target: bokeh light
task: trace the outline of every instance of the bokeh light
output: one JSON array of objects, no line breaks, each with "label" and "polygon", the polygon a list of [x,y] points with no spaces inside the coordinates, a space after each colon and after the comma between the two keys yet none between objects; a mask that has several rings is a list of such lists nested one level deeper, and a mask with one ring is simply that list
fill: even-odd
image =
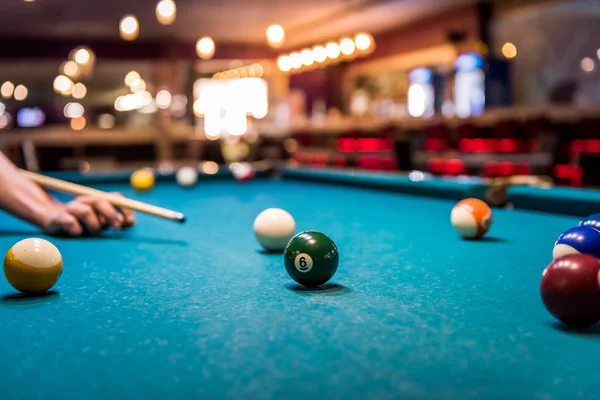
[{"label": "bokeh light", "polygon": [[149,105],[153,102],[153,98],[151,94],[147,91],[142,91],[135,94],[136,95],[138,99],[138,103],[140,107],[145,107]]},{"label": "bokeh light", "polygon": [[86,125],[86,121],[85,117],[81,116],[76,118],[71,119],[70,123],[71,129],[78,131],[82,130],[84,129]]},{"label": "bokeh light", "polygon": [[55,92],[60,93],[58,94],[68,95],[70,94],[74,85],[74,83],[67,77],[63,75],[58,75],[55,79],[53,83],[53,87]]},{"label": "bokeh light", "polygon": [[311,49],[305,49],[301,52],[301,56],[303,65],[308,66],[312,65],[314,62],[314,55]]},{"label": "bokeh light", "polygon": [[114,127],[116,123],[116,119],[112,114],[106,113],[105,114],[101,114],[98,118],[98,127],[102,129],[110,129]]},{"label": "bokeh light", "polygon": [[156,95],[155,101],[158,108],[163,109],[167,109],[171,105],[172,97],[171,93],[167,90],[160,90]]},{"label": "bokeh light", "polygon": [[413,117],[421,117],[425,114],[426,108],[426,92],[421,84],[413,84],[409,87],[408,94],[408,110],[409,114]]},{"label": "bokeh light", "polygon": [[211,161],[207,161],[202,163],[201,168],[202,172],[209,175],[213,175],[217,173],[219,169],[219,165],[215,162]]},{"label": "bokeh light", "polygon": [[0,129],[3,129],[10,128],[12,122],[12,118],[9,113],[5,113],[1,115],[0,116]]},{"label": "bokeh light", "polygon": [[262,65],[259,63],[255,63],[250,66],[251,73],[249,73],[249,77],[253,77],[260,78],[262,77],[264,73],[264,69]]},{"label": "bokeh light", "polygon": [[291,67],[291,62],[289,56],[280,56],[277,61],[278,68],[283,72],[286,72],[290,71]]},{"label": "bokeh light", "polygon": [[121,19],[120,24],[120,35],[122,39],[130,41],[137,39],[139,35],[139,23],[136,17],[132,15],[126,15]]},{"label": "bokeh light", "polygon": [[371,48],[373,44],[373,40],[371,36],[369,34],[365,33],[359,33],[355,35],[354,40],[355,45],[358,50],[362,52],[367,52]]},{"label": "bokeh light", "polygon": [[267,42],[270,46],[274,48],[278,48],[282,46],[284,42],[285,38],[285,32],[282,26],[275,24],[267,27],[266,34]]},{"label": "bokeh light", "polygon": [[317,62],[324,62],[327,58],[327,54],[326,50],[323,46],[319,45],[318,45],[314,47],[312,51],[314,56],[314,60]]},{"label": "bokeh light", "polygon": [[355,44],[353,40],[349,38],[344,38],[340,40],[340,42],[339,47],[342,54],[346,56],[352,55],[354,52],[356,48]]},{"label": "bokeh light", "polygon": [[92,52],[87,48],[80,48],[76,49],[74,54],[73,59],[77,64],[82,65],[86,65],[92,62],[93,58],[94,58]]},{"label": "bokeh light", "polygon": [[74,102],[70,102],[65,105],[63,112],[65,117],[68,118],[77,118],[83,116],[84,112],[84,107],[79,103]]},{"label": "bokeh light", "polygon": [[193,111],[196,116],[199,117],[203,116],[203,113],[202,104],[199,98],[193,104]]},{"label": "bokeh light", "polygon": [[65,75],[72,78],[76,77],[79,75],[80,69],[78,65],[75,61],[72,60],[64,62],[61,67],[60,72]]},{"label": "bokeh light", "polygon": [[516,57],[517,55],[517,50],[516,46],[512,43],[510,42],[506,42],[502,47],[502,53],[504,57],[508,59],[512,59]]},{"label": "bokeh light", "polygon": [[164,25],[170,25],[175,21],[176,17],[176,3],[172,0],[162,0],[157,3],[155,11],[158,22]]},{"label": "bokeh light", "polygon": [[71,93],[74,99],[83,99],[87,94],[87,90],[86,86],[82,83],[81,82],[74,85]]},{"label": "bokeh light", "polygon": [[[147,100],[147,96],[141,93],[135,94],[134,93],[123,96],[119,96],[115,101],[114,106],[115,110],[122,112],[131,111],[136,110],[144,106],[142,103]],[[151,94],[150,96],[150,103],[151,101]]]},{"label": "bokeh light", "polygon": [[22,85],[18,85],[14,90],[14,99],[18,101],[22,101],[26,99],[28,95],[28,90],[26,86]]},{"label": "bokeh light", "polygon": [[0,115],[1,115],[5,112],[6,108],[5,104],[1,102],[0,103]]},{"label": "bokeh light", "polygon": [[25,107],[20,109],[17,113],[16,117],[17,125],[21,127],[38,127],[42,125],[45,121],[46,116],[42,110],[38,107]]},{"label": "bokeh light", "polygon": [[338,44],[334,42],[329,42],[325,47],[327,55],[328,58],[334,60],[340,56],[340,48]]},{"label": "bokeh light", "polygon": [[215,50],[215,44],[212,38],[206,36],[201,38],[197,42],[196,47],[197,55],[202,59],[206,60],[212,58],[214,54]]},{"label": "bokeh light", "polygon": [[147,87],[146,83],[143,79],[139,78],[135,80],[131,86],[131,90],[133,93],[137,93],[145,91]]},{"label": "bokeh light", "polygon": [[15,87],[15,86],[11,81],[5,81],[0,88],[0,93],[4,99],[12,98]]},{"label": "bokeh light", "polygon": [[138,79],[142,79],[137,71],[131,71],[126,74],[124,81],[127,86],[132,86]]},{"label": "bokeh light", "polygon": [[296,52],[295,52],[291,54],[290,54],[289,58],[290,60],[290,64],[293,69],[298,69],[303,66],[302,58],[301,54]]},{"label": "bokeh light", "polygon": [[[581,66],[582,70],[586,72],[590,72],[594,71],[595,67],[595,63],[593,59],[589,57],[586,57],[581,60]],[[16,94],[16,90],[15,88],[15,92]]]}]

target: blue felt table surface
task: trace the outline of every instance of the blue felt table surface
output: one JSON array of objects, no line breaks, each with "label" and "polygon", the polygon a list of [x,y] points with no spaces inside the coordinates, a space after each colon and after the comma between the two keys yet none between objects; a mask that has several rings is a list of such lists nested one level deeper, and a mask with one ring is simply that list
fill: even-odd
[{"label": "blue felt table surface", "polygon": [[[587,399],[600,397],[598,329],[581,335],[565,331],[543,308],[539,292],[540,273],[550,260],[553,242],[561,232],[576,224],[577,218],[535,212],[496,210],[488,241],[460,240],[448,220],[453,201],[305,182],[264,180],[243,184],[227,181],[207,181],[188,191],[166,181],[148,194],[135,194],[124,184],[103,184],[100,189],[122,191],[127,195],[187,213],[189,224],[181,225],[139,214],[139,225],[128,232],[111,232],[102,238],[51,238],[64,255],[65,269],[53,295],[34,299],[21,299],[5,281],[0,279],[0,399],[378,399]],[[339,245],[341,264],[329,290],[303,291],[286,275],[281,255],[262,255],[252,233],[253,218],[267,207],[283,207],[294,215],[299,230],[315,229],[325,232]],[[0,215],[0,250],[4,251],[23,237],[39,236],[37,230],[4,214]]]}]

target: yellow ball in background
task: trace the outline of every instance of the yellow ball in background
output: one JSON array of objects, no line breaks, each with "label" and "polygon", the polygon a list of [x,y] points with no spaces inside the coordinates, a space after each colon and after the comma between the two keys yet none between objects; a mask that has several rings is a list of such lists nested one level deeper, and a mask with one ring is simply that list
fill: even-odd
[{"label": "yellow ball in background", "polygon": [[143,168],[145,169],[139,169],[132,173],[130,180],[131,185],[135,190],[140,191],[148,191],[152,189],[154,185],[155,181],[154,173],[149,169]]},{"label": "yellow ball in background", "polygon": [[62,273],[63,263],[62,257],[58,249],[49,241],[39,238],[28,238],[18,242],[10,248],[5,257],[4,264],[4,273],[7,280],[16,290],[25,293],[42,293],[50,289],[55,285]]}]

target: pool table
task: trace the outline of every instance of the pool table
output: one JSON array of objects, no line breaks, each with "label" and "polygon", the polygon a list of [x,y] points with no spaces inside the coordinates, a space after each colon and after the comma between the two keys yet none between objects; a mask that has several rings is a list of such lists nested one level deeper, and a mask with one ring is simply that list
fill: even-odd
[{"label": "pool table", "polygon": [[[109,231],[99,238],[48,238],[59,247],[64,259],[64,273],[55,288],[41,297],[19,295],[0,277],[0,399],[27,399],[566,399],[599,398],[600,327],[577,333],[558,323],[542,306],[539,289],[541,273],[551,259],[553,243],[561,232],[577,224],[579,217],[549,210],[495,208],[492,229],[483,241],[461,240],[449,222],[449,213],[457,199],[482,192],[482,182],[429,180],[425,183],[389,175],[335,171],[326,172],[289,170],[277,178],[260,178],[248,183],[235,182],[228,174],[202,178],[194,189],[180,188],[168,177],[159,180],[153,192],[136,193],[127,185],[126,173],[100,177],[62,174],[65,178],[186,213],[189,222],[182,225],[138,213],[138,226],[124,232]],[[264,254],[253,237],[252,224],[256,214],[268,207],[283,207],[295,217],[298,231],[312,229],[328,234],[340,250],[340,267],[331,281],[318,289],[308,289],[293,282],[284,269],[282,254]],[[6,251],[20,239],[40,235],[38,229],[0,213],[0,250]]]}]

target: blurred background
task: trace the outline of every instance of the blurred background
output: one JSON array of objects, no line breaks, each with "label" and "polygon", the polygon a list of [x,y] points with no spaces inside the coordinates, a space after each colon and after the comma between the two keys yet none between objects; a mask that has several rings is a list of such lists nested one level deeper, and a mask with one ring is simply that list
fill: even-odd
[{"label": "blurred background", "polygon": [[85,172],[152,167],[166,172],[187,164],[209,173],[226,162],[271,160],[320,167],[327,166],[382,171],[426,170],[435,175],[474,175],[488,177],[536,174],[552,176],[559,184],[575,186],[600,185],[600,0],[329,0],[237,0],[132,0],[126,1],[12,0],[0,2],[0,149],[19,165],[36,171],[77,170]]}]

